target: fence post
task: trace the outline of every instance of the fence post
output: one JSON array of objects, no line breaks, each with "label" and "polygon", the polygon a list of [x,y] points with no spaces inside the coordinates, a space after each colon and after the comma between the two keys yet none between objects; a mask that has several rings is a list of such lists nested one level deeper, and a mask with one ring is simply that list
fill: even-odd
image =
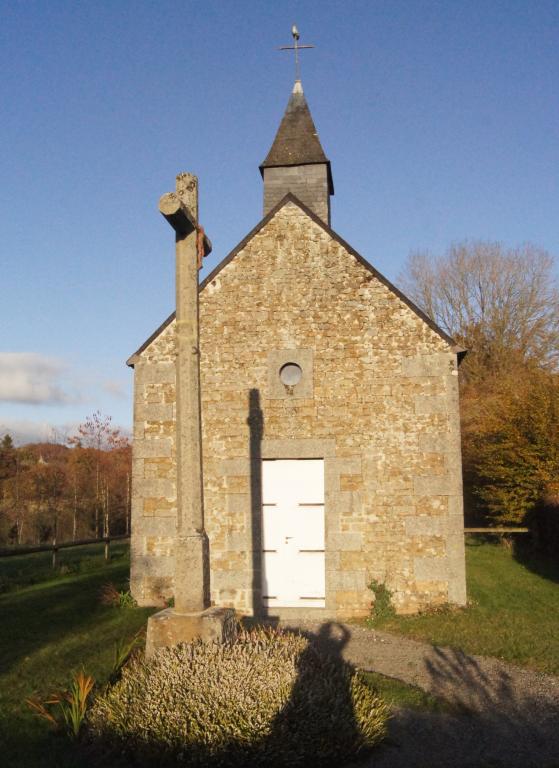
[{"label": "fence post", "polygon": [[56,570],[57,564],[57,553],[56,538],[53,539],[52,550],[52,568]]}]

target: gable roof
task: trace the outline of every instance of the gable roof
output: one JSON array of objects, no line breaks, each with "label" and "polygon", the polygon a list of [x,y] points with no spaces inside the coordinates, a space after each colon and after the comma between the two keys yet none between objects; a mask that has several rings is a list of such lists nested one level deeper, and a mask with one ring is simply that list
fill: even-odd
[{"label": "gable roof", "polygon": [[[237,245],[206,277],[199,285],[199,293],[204,289],[266,225],[282,207],[289,203],[297,205],[312,221],[318,225],[334,240],[353,256],[378,280],[401,300],[421,319],[447,343],[451,346],[454,352],[458,355],[459,361],[465,356],[466,350],[460,346],[423,311],[376,269],[320,218],[306,206],[292,193],[288,193]],[[173,312],[125,363],[132,368],[137,358],[165,329],[175,318],[175,312]]]},{"label": "gable roof", "polygon": [[330,162],[325,155],[300,82],[296,81],[285,112],[272,145],[264,161],[260,166],[262,176],[265,168],[272,167],[281,167],[314,164],[325,164],[327,168],[329,192],[332,196],[334,192]]}]

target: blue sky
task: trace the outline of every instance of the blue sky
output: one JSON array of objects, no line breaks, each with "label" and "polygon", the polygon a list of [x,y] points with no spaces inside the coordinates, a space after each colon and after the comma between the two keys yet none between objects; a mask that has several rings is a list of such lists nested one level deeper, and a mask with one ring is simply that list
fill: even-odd
[{"label": "blue sky", "polygon": [[303,43],[315,43],[317,49],[302,53],[303,86],[326,154],[331,160],[336,193],[332,203],[332,227],[389,278],[395,280],[410,250],[442,251],[451,243],[465,238],[499,240],[510,246],[530,241],[559,257],[559,2],[547,2],[412,2],[302,2],[188,1],[28,2],[0,2],[0,201],[2,210],[0,308],[0,434],[9,429],[22,439],[47,434],[53,425],[63,434],[98,407],[126,429],[131,423],[132,374],[123,362],[173,310],[174,247],[171,231],[156,209],[159,195],[174,188],[175,174],[186,169],[200,175],[201,222],[215,245],[203,274],[221,260],[262,217],[262,185],[258,167],[273,140],[293,84],[292,56],[275,49],[290,42],[290,26],[296,21]]}]

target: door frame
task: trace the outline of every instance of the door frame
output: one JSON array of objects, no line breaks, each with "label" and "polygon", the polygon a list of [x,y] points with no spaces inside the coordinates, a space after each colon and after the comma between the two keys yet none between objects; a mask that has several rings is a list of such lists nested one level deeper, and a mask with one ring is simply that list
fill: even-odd
[{"label": "door frame", "polygon": [[[255,615],[276,615],[284,613],[305,615],[310,613],[334,616],[336,608],[335,601],[335,583],[339,559],[329,542],[331,535],[340,529],[340,506],[337,502],[340,491],[340,471],[338,467],[343,460],[336,458],[336,444],[334,439],[294,438],[275,439],[266,437],[261,443],[260,455],[256,460],[260,465],[250,470],[261,476],[261,461],[268,459],[319,459],[324,461],[324,505],[325,549],[324,557],[325,577],[325,600],[324,607],[312,607],[302,606],[290,608],[283,608],[265,605],[261,594],[255,595],[253,609]],[[260,573],[253,573],[254,583],[262,583],[262,563],[260,563]],[[258,542],[254,541],[253,546],[261,547],[261,534]]]}]

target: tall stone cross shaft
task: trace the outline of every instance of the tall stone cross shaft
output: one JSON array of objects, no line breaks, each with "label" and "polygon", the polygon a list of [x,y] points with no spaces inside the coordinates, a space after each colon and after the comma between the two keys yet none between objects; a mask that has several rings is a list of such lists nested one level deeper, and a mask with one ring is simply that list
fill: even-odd
[{"label": "tall stone cross shaft", "polygon": [[177,176],[176,191],[162,196],[159,202],[159,210],[174,229],[176,236],[176,451],[177,473],[177,535],[175,543],[175,611],[182,613],[201,612],[209,606],[209,550],[204,525],[201,431],[198,270],[201,257],[200,248],[206,256],[212,248],[198,225],[198,178],[192,174],[182,173]]}]

